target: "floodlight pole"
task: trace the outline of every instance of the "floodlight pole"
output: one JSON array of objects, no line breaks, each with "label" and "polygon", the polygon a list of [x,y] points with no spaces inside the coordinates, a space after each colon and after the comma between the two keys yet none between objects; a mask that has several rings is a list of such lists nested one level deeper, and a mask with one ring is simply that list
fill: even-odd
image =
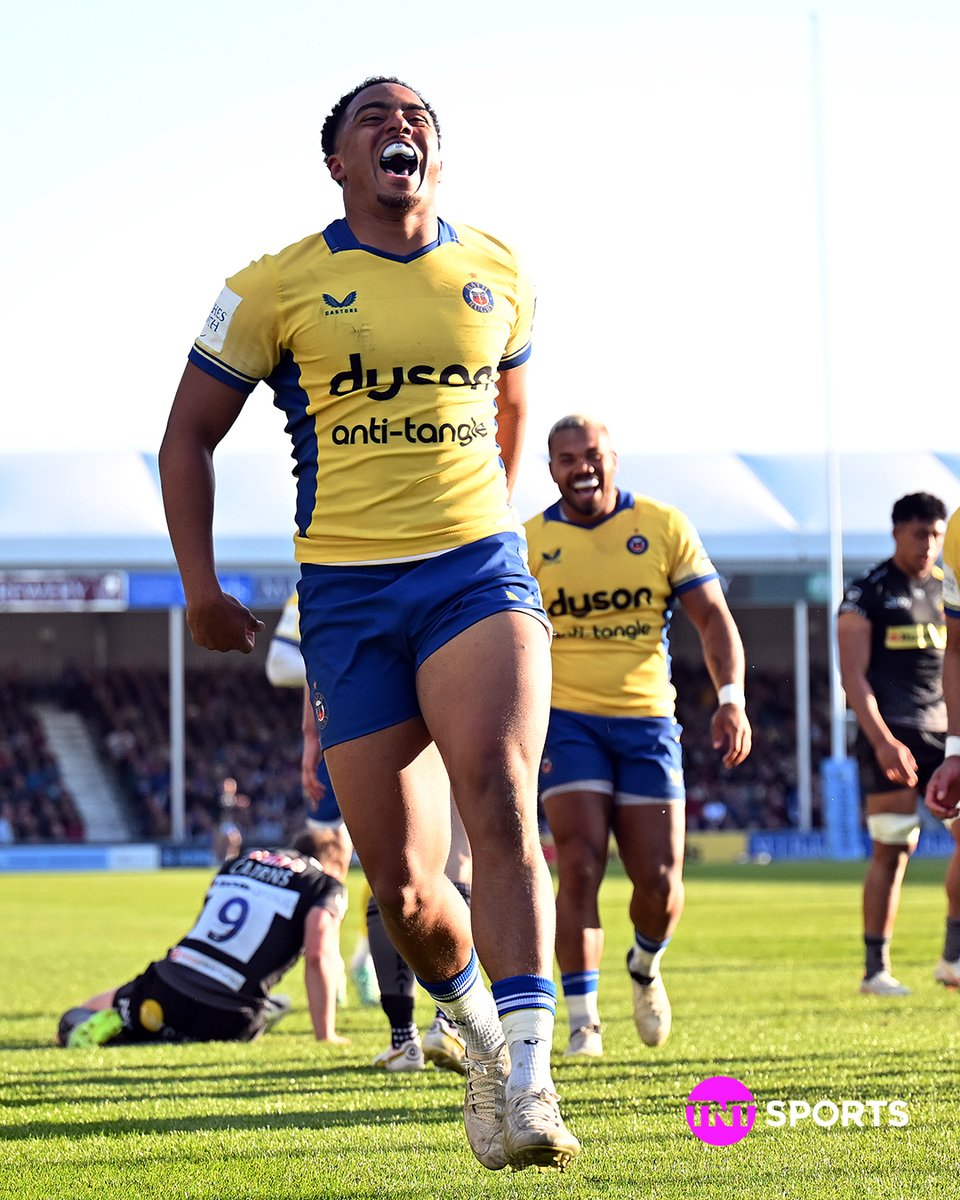
[{"label": "floodlight pole", "polygon": [[171,838],[174,843],[181,844],[185,839],[185,696],[184,673],[184,609],[173,605],[168,611],[169,653],[169,738],[170,748],[169,761]]},{"label": "floodlight pole", "polygon": [[820,303],[821,381],[825,430],[825,456],[829,543],[829,609],[827,622],[829,657],[831,757],[836,760],[847,757],[846,732],[846,705],[841,679],[835,617],[843,597],[842,523],[839,455],[837,449],[836,418],[832,392],[831,338],[830,334],[826,208],[819,23],[815,11],[811,16],[811,48],[813,115]]},{"label": "floodlight pole", "polygon": [[797,766],[797,826],[803,832],[809,832],[812,828],[811,710],[810,701],[809,605],[806,599],[799,599],[794,604],[794,651]]}]

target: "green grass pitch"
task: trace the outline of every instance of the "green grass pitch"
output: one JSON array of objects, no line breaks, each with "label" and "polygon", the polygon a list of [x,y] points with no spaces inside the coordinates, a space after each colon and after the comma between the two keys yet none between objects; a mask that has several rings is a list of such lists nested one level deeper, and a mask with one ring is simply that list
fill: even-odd
[{"label": "green grass pitch", "polygon": [[[960,997],[931,982],[944,926],[943,862],[918,860],[909,869],[894,947],[894,968],[914,993],[901,1001],[859,996],[859,908],[863,864],[691,866],[687,875],[687,912],[663,965],[674,1008],[674,1033],[665,1046],[653,1051],[640,1044],[632,1025],[629,981],[621,965],[629,937],[626,880],[612,867],[602,895],[608,946],[600,988],[607,1057],[599,1061],[565,1061],[565,1016],[561,1007],[553,1062],[566,1118],[583,1143],[583,1154],[566,1173],[487,1173],[466,1148],[461,1122],[462,1081],[448,1072],[397,1076],[374,1072],[366,1064],[385,1044],[386,1024],[379,1009],[360,1008],[354,993],[339,1019],[349,1047],[319,1046],[310,1035],[299,966],[283,982],[297,1004],[291,1016],[258,1044],[104,1048],[67,1053],[51,1044],[58,1013],[97,991],[132,977],[188,928],[200,904],[206,872],[170,871],[147,875],[7,875],[0,878],[0,1196],[27,1200],[128,1198],[175,1200],[310,1200],[361,1197],[425,1200],[519,1197],[786,1200],[894,1200],[960,1196]],[[685,1098],[699,1080],[718,1073],[739,1078],[752,1090],[761,1111],[747,1139],[726,1149],[703,1145],[685,1125]],[[910,1118],[907,1127],[819,1127],[806,1120],[791,1130],[766,1126],[764,1104],[769,1100],[905,1100]],[[343,950],[353,948],[361,879],[353,874]],[[432,1010],[423,996],[417,1018],[429,1023]]]}]

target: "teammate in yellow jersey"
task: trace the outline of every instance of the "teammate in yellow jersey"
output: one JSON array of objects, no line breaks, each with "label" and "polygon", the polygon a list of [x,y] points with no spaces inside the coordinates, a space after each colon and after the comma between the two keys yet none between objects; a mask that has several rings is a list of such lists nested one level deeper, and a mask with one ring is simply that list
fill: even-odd
[{"label": "teammate in yellow jersey", "polygon": [[904,996],[910,991],[891,973],[890,946],[906,867],[920,835],[918,801],[943,753],[946,718],[942,687],[944,640],[941,572],[936,564],[944,539],[946,510],[940,498],[923,492],[899,497],[892,510],[894,554],[847,588],[837,619],[838,646],[843,687],[858,724],[856,750],[872,850],[863,890],[864,974],[859,986],[862,993],[887,997]]},{"label": "teammate in yellow jersey", "polygon": [[[548,719],[550,667],[548,623],[527,565],[522,530],[508,501],[526,421],[525,376],[533,314],[533,289],[510,249],[485,233],[440,221],[435,203],[442,162],[437,117],[419,93],[395,79],[369,79],[336,102],[320,140],[330,176],[340,186],[345,215],[318,234],[231,276],[193,349],[171,411],[159,459],[167,519],[184,587],[193,640],[209,649],[249,651],[263,623],[219,587],[212,553],[213,454],[259,379],[267,381],[286,416],[296,461],[295,551],[298,559],[301,644],[314,713],[341,810],[393,941],[432,997],[459,1028],[467,1049],[464,1118],[471,1150],[486,1167],[565,1166],[580,1150],[561,1117],[549,1065],[556,999],[551,963],[555,912],[550,876],[540,849],[536,813],[537,767]],[[452,786],[474,855],[472,916],[443,870],[449,852],[449,793]]]},{"label": "teammate in yellow jersey", "polygon": [[674,507],[618,490],[614,481],[618,462],[605,426],[591,417],[571,414],[555,423],[548,439],[551,472],[561,500],[527,523],[530,563],[554,626],[552,708],[540,780],[541,794],[556,847],[559,880],[556,947],[570,1027],[569,1055],[602,1056],[598,988],[603,936],[597,904],[612,832],[633,887],[629,911],[636,935],[626,960],[633,983],[635,1023],[644,1043],[662,1045],[671,1030],[671,1009],[660,973],[660,961],[683,910],[684,794],[679,727],[674,719],[675,691],[670,679],[667,633],[676,598],[698,630],[708,671],[718,691],[718,707],[712,719],[712,742],[729,768],[745,760],[751,748],[751,728],[745,712],[743,648],[715,570],[688,519]]},{"label": "teammate in yellow jersey", "polygon": [[943,544],[943,603],[946,625],[946,645],[943,664],[942,682],[947,718],[944,761],[934,772],[926,791],[925,800],[928,809],[949,827],[955,842],[946,875],[947,911],[945,940],[942,954],[934,973],[935,979],[949,988],[960,988],[960,818],[960,683],[960,508],[949,519]]}]

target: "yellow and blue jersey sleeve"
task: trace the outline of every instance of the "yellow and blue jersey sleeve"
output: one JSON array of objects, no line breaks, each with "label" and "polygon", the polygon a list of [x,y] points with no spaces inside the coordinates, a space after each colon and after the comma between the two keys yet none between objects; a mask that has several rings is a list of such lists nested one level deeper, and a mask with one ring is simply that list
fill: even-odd
[{"label": "yellow and blue jersey sleeve", "polygon": [[943,569],[943,604],[945,615],[955,619],[960,619],[960,508],[951,517],[948,523],[942,551]]},{"label": "yellow and blue jersey sleeve", "polygon": [[668,632],[676,597],[718,576],[692,523],[679,510],[651,499],[620,493],[617,509],[599,524],[587,527],[565,521],[559,502],[526,524],[530,566],[539,583],[544,604],[554,626],[552,707],[598,716],[623,717],[673,716],[676,693],[670,679]]},{"label": "yellow and blue jersey sleeve", "polygon": [[268,378],[278,365],[282,353],[281,334],[282,308],[277,302],[276,259],[268,255],[228,280],[214,304],[190,355],[191,361],[209,373],[247,394],[262,380]]},{"label": "yellow and blue jersey sleeve", "polygon": [[322,563],[393,561],[424,557],[519,526],[507,499],[506,478],[495,437],[499,374],[523,364],[530,353],[534,305],[533,287],[509,248],[476,230],[440,223],[438,241],[403,259],[359,244],[344,220],[272,256],[266,256],[229,278],[189,356],[194,365],[245,393],[262,380],[272,388],[293,443],[296,476],[295,547],[299,561]]}]

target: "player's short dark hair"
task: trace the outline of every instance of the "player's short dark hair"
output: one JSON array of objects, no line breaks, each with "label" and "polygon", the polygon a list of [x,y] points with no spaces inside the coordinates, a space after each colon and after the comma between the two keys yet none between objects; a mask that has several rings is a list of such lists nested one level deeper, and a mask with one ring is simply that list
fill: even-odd
[{"label": "player's short dark hair", "polygon": [[580,413],[566,415],[557,420],[550,429],[547,439],[548,456],[552,458],[552,444],[556,435],[566,430],[583,429],[590,426],[609,437],[609,431],[606,425],[598,419],[587,414]]},{"label": "player's short dark hair", "polygon": [[368,78],[340,98],[334,105],[324,122],[321,133],[321,148],[325,159],[335,153],[338,138],[343,117],[348,106],[357,95],[367,88],[386,83],[397,84],[415,93],[431,117],[439,143],[440,137],[440,127],[435,111],[427,100],[421,95],[417,89],[397,77],[374,76]]},{"label": "player's short dark hair", "polygon": [[893,525],[914,520],[921,520],[929,522],[947,519],[947,510],[944,502],[934,495],[924,492],[919,492],[906,495],[897,500],[893,506],[892,513],[892,521]]}]

